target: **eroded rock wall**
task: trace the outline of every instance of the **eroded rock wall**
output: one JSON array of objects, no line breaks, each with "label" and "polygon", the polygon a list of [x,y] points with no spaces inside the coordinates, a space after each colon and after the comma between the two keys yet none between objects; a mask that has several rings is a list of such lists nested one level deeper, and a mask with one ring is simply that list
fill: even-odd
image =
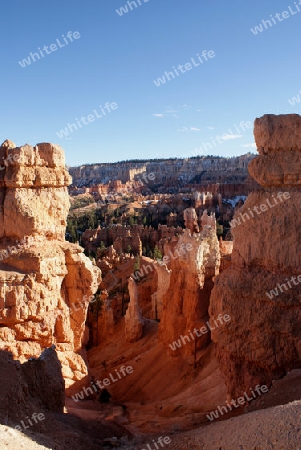
[{"label": "eroded rock wall", "polygon": [[301,128],[301,117],[296,115],[281,116],[267,115],[255,121],[254,135],[260,156],[251,161],[249,168],[250,173],[264,188],[260,191],[251,193],[244,204],[237,212],[232,223],[232,231],[234,242],[231,267],[227,268],[217,279],[210,300],[210,315],[216,317],[219,313],[231,315],[231,322],[212,331],[212,338],[216,345],[216,351],[227,385],[229,394],[233,399],[257,384],[270,384],[272,380],[281,377],[288,371],[301,365],[301,284],[296,277],[301,274],[301,255],[299,249],[301,238],[301,224],[300,220],[301,194],[299,178],[301,159],[300,132]]},{"label": "eroded rock wall", "polygon": [[180,348],[173,350],[169,346],[182,335],[187,335],[195,329],[204,326],[209,318],[208,311],[210,293],[213,286],[213,277],[218,274],[220,262],[220,256],[219,245],[216,234],[215,229],[208,226],[199,233],[192,233],[187,229],[180,237],[178,243],[173,251],[169,253],[171,270],[169,287],[166,293],[163,297],[163,308],[161,314],[161,320],[159,330],[159,340],[164,343],[167,349],[172,356],[176,356],[180,353],[184,355],[190,355],[194,353],[195,349],[195,344],[198,350],[205,347],[210,341],[210,332],[194,340],[190,338],[190,342],[186,341]]},{"label": "eroded rock wall", "polygon": [[[33,148],[27,145],[16,149],[11,143],[0,147],[0,153],[4,155],[7,163],[1,172],[0,207],[0,348],[12,352],[14,358],[23,362],[31,357],[38,357],[44,349],[52,344],[56,345],[67,387],[80,380],[88,373],[84,358],[83,341],[88,303],[85,299],[91,297],[96,291],[101,280],[101,273],[83,253],[82,248],[77,245],[65,242],[65,230],[69,204],[67,185],[71,182],[71,178],[66,170],[63,150],[58,146],[50,144],[39,144]],[[8,160],[10,154],[14,156]]]},{"label": "eroded rock wall", "polygon": [[[53,347],[45,349],[39,358],[30,360],[22,364],[18,361],[13,361],[11,353],[0,350],[0,366],[1,388],[0,417],[0,422],[8,424],[17,423],[29,416],[33,413],[39,413],[46,410],[57,412],[63,412],[65,401],[64,381],[61,372],[61,365],[58,359],[54,346]],[[45,427],[45,423],[41,422],[35,428]]]}]

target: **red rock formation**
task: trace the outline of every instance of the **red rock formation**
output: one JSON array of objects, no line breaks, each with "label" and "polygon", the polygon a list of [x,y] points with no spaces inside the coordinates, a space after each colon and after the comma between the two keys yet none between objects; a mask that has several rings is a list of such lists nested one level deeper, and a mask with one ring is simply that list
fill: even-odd
[{"label": "red rock formation", "polygon": [[[257,384],[270,384],[272,380],[283,376],[287,371],[301,365],[301,284],[293,282],[292,276],[297,277],[301,272],[301,258],[297,246],[301,240],[300,211],[301,199],[300,184],[297,172],[300,172],[301,150],[300,139],[301,117],[296,115],[281,116],[267,115],[255,121],[254,133],[260,156],[250,162],[249,171],[265,188],[260,191],[251,193],[243,206],[236,213],[231,225],[234,242],[231,267],[225,270],[217,279],[211,297],[210,315],[215,317],[221,313],[230,315],[231,322],[212,331],[212,338],[216,345],[216,351],[227,385],[229,394],[233,399]],[[270,290],[278,290],[274,296]]]},{"label": "red rock formation", "polygon": [[125,317],[125,337],[128,342],[134,342],[138,340],[142,337],[143,333],[144,323],[138,301],[138,293],[137,286],[134,280],[130,276],[129,280],[128,285],[130,297],[130,302],[127,309]]},{"label": "red rock formation", "polygon": [[224,271],[225,269],[231,265],[231,257],[233,249],[233,241],[223,241],[222,237],[220,237],[219,243],[220,247],[221,263],[220,268],[220,272]]},{"label": "red rock formation", "polygon": [[81,247],[65,242],[65,231],[69,202],[67,187],[71,179],[65,168],[64,153],[60,147],[49,144],[39,144],[35,147],[26,146],[13,149],[5,144],[0,149],[0,154],[7,158],[9,153],[17,157],[1,171],[0,198],[1,207],[0,220],[0,348],[11,351],[15,358],[24,361],[30,357],[38,357],[45,347],[56,344],[67,387],[87,375],[87,368],[83,358],[83,344],[88,303],[84,298],[91,297],[98,287],[100,280],[100,270],[84,255]]},{"label": "red rock formation", "polygon": [[46,409],[62,413],[65,402],[64,383],[61,373],[61,365],[57,357],[54,347],[44,350],[39,359],[33,359],[23,364],[18,361],[13,361],[11,353],[0,350],[0,367],[1,389],[0,416],[0,422],[8,424],[19,422],[29,415],[34,412],[40,412]]},{"label": "red rock formation", "polygon": [[100,316],[98,319],[98,325],[97,329],[98,333],[98,340],[95,340],[95,342],[101,342],[106,339],[108,335],[113,335],[114,331],[114,312],[112,306],[112,299],[110,299],[108,294],[106,290],[104,290],[101,295],[101,299],[103,303],[102,311]]},{"label": "red rock formation", "polygon": [[191,233],[198,232],[199,232],[198,220],[196,212],[194,208],[188,208],[184,210],[184,215],[185,227],[191,231]]},{"label": "red rock formation", "polygon": [[164,263],[155,262],[154,265],[156,271],[155,282],[157,289],[154,294],[151,295],[152,300],[152,304],[151,319],[161,319],[163,308],[163,300],[165,295],[168,291],[170,284],[171,272]]},{"label": "red rock formation", "polygon": [[[230,183],[230,182],[243,184],[247,176],[247,167],[249,162],[254,156],[250,154],[246,154],[238,157],[226,158],[211,156],[204,156],[193,158],[160,160],[154,161],[128,162],[108,163],[89,165],[85,165],[78,167],[71,167],[70,172],[73,178],[73,184],[79,187],[84,185],[89,186],[103,183],[107,185],[111,185],[115,182],[130,184],[134,180],[141,179],[145,187],[161,184],[160,190],[168,192],[170,187],[177,189],[181,188],[183,184],[200,182],[204,185],[215,183]],[[151,173],[155,177],[147,178]],[[148,174],[144,179],[141,174]]]},{"label": "red rock formation", "polygon": [[220,261],[219,245],[214,228],[207,227],[199,233],[191,234],[189,230],[185,230],[184,234],[180,236],[178,243],[174,252],[169,253],[171,273],[169,289],[163,298],[163,308],[159,330],[159,338],[165,345],[170,354],[174,356],[180,353],[186,355],[190,355],[194,353],[195,349],[199,350],[207,345],[210,340],[210,334],[205,334],[195,340],[187,341],[181,348],[174,351],[170,349],[169,345],[174,341],[179,339],[181,335],[189,335],[189,331],[205,326],[208,317],[208,310],[210,293],[213,286],[213,277],[218,274]]},{"label": "red rock formation", "polygon": [[82,243],[86,249],[95,251],[103,241],[107,245],[114,245],[114,249],[119,253],[126,252],[129,245],[135,255],[142,255],[142,246],[148,244],[153,248],[159,243],[160,239],[169,238],[181,234],[184,230],[180,227],[169,227],[166,225],[159,225],[157,230],[150,226],[137,225],[123,226],[120,224],[109,227],[98,228],[93,230],[85,230],[82,235]]},{"label": "red rock formation", "polygon": [[211,214],[208,217],[207,210],[205,209],[201,217],[201,221],[202,229],[207,228],[211,228],[216,231],[216,224],[215,213]]}]

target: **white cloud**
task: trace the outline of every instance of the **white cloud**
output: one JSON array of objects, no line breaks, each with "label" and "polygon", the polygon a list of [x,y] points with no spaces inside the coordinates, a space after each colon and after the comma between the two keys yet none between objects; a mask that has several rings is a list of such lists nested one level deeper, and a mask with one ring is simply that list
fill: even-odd
[{"label": "white cloud", "polygon": [[214,127],[210,126],[208,126],[207,129],[212,130],[214,130]]},{"label": "white cloud", "polygon": [[185,126],[183,127],[177,131],[181,132],[197,132],[202,131],[198,128],[194,127],[187,127]]},{"label": "white cloud", "polygon": [[242,145],[242,147],[247,148],[256,148],[256,144],[254,143],[249,143],[251,144],[246,144]]},{"label": "white cloud", "polygon": [[243,135],[239,135],[227,134],[223,134],[225,135],[221,136],[221,139],[225,140],[226,142],[226,140],[237,139],[243,137]]},{"label": "white cloud", "polygon": [[164,117],[164,114],[153,114],[153,116],[161,118]]}]

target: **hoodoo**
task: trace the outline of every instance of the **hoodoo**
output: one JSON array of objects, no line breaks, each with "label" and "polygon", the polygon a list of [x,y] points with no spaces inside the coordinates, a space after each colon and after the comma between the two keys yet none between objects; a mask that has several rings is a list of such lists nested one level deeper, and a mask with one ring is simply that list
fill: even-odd
[{"label": "hoodoo", "polygon": [[0,161],[7,161],[4,168],[0,173],[0,253],[2,257],[0,268],[1,303],[0,308],[0,348],[12,352],[14,358],[23,362],[32,357],[39,357],[44,349],[55,343],[58,356],[62,364],[62,371],[67,388],[87,375],[87,366],[85,360],[84,341],[86,316],[88,304],[84,299],[94,295],[101,280],[101,271],[84,255],[81,246],[65,242],[65,232],[69,203],[67,187],[71,182],[71,178],[66,169],[63,150],[58,146],[46,143],[39,144],[34,147],[28,145],[18,148],[10,141],[5,141],[0,148]]},{"label": "hoodoo", "polygon": [[[300,284],[288,288],[287,279],[293,276],[297,277],[301,272],[301,257],[296,248],[301,239],[300,209],[301,205],[300,175],[301,171],[301,116],[294,115],[265,115],[255,121],[254,135],[259,155],[249,163],[249,171],[252,176],[263,188],[259,191],[251,193],[234,218],[244,217],[244,221],[236,222],[232,230],[234,241],[232,264],[218,277],[211,295],[210,308],[211,318],[227,312],[231,317],[231,322],[212,331],[212,338],[216,345],[216,351],[231,397],[238,396],[248,388],[262,383],[271,384],[272,380],[283,376],[292,369],[301,366],[301,310],[300,306],[301,292]],[[285,286],[276,298],[266,295],[279,286]],[[249,214],[255,207],[259,208],[260,214]]]}]

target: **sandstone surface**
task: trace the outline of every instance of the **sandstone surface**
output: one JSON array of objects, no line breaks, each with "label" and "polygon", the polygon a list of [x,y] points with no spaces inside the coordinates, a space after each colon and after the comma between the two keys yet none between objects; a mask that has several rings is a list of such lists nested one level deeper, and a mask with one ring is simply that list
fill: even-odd
[{"label": "sandstone surface", "polygon": [[219,245],[214,227],[207,226],[199,233],[191,233],[188,229],[181,235],[175,248],[174,252],[171,252],[170,259],[170,266],[171,272],[169,288],[163,298],[163,307],[159,331],[159,340],[164,343],[169,353],[174,356],[180,353],[184,355],[191,355],[197,350],[204,348],[210,341],[210,333],[205,334],[198,338],[187,340],[181,349],[172,350],[169,346],[174,341],[179,339],[181,335],[188,335],[189,339],[189,332],[206,325],[208,318],[208,310],[210,294],[213,284],[213,278],[219,273],[220,257]]},{"label": "sandstone surface", "polygon": [[25,418],[28,413],[36,411],[40,408],[42,410],[46,409],[62,413],[65,401],[64,382],[61,372],[61,364],[58,358],[55,349],[55,345],[50,348],[45,349],[37,359],[32,359],[22,364],[18,361],[14,361],[10,352],[0,350],[0,359],[1,391],[0,414],[1,421],[5,420],[10,423],[19,421]]},{"label": "sandstone surface", "polygon": [[151,297],[152,299],[152,306],[151,319],[161,319],[163,308],[163,301],[164,295],[168,292],[170,285],[171,272],[163,262],[156,262],[154,265],[156,271],[155,282],[157,289]]},{"label": "sandstone surface", "polygon": [[96,291],[101,280],[100,271],[89,259],[84,256],[82,248],[74,244],[70,244],[65,241],[65,230],[69,204],[67,185],[72,181],[66,169],[63,150],[59,147],[51,144],[39,144],[34,147],[26,146],[12,149],[5,144],[0,148],[7,158],[10,153],[18,156],[1,171],[0,205],[0,348],[11,351],[15,359],[24,361],[31,357],[38,357],[44,348],[56,343],[58,355],[62,363],[62,368],[67,387],[80,380],[87,374],[87,365],[84,360],[83,340],[88,303],[84,300],[85,296],[91,297]]},{"label": "sandstone surface", "polygon": [[190,233],[199,232],[198,220],[196,212],[194,208],[188,208],[184,210],[184,220],[186,229],[188,229],[192,232]]},{"label": "sandstone surface", "polygon": [[[259,384],[271,384],[272,380],[282,377],[290,370],[301,365],[301,284],[291,279],[301,274],[301,260],[298,244],[301,239],[300,209],[301,203],[301,193],[298,181],[291,176],[289,186],[280,186],[279,178],[273,175],[274,167],[270,164],[271,158],[288,161],[287,156],[293,156],[293,161],[300,160],[298,133],[301,117],[294,115],[285,116],[265,116],[255,121],[254,133],[257,145],[262,145],[266,151],[250,163],[250,171],[265,187],[260,191],[251,193],[242,207],[238,209],[232,222],[233,245],[232,264],[217,279],[210,299],[210,315],[216,317],[219,313],[231,315],[231,322],[225,326],[221,326],[212,331],[212,338],[216,345],[216,350],[227,385],[229,396],[233,398]],[[269,186],[260,178],[264,175],[269,181]]]},{"label": "sandstone surface", "polygon": [[259,155],[264,155],[278,151],[301,150],[301,116],[297,114],[279,115],[267,114],[255,120],[254,133],[255,141]]},{"label": "sandstone surface", "polygon": [[[115,182],[127,183],[136,180],[141,180],[145,187],[150,187],[154,184],[159,184],[163,186],[181,186],[185,183],[195,183],[201,175],[205,183],[216,182],[216,173],[219,177],[219,182],[225,182],[229,183],[232,181],[244,183],[248,175],[247,168],[249,161],[255,156],[251,154],[247,154],[238,157],[226,158],[207,156],[200,156],[182,159],[174,159],[136,162],[134,161],[85,165],[70,168],[70,173],[73,179],[73,184],[78,187],[95,185],[99,183],[108,184]],[[147,182],[143,179],[143,174],[147,174]],[[149,177],[150,174],[154,174],[155,176]],[[118,188],[117,184],[114,189]]]},{"label": "sandstone surface", "polygon": [[128,286],[130,297],[130,302],[127,309],[125,317],[125,337],[128,342],[134,342],[140,339],[143,334],[144,322],[141,311],[139,307],[138,296],[138,291],[137,286],[134,280],[130,276]]}]

